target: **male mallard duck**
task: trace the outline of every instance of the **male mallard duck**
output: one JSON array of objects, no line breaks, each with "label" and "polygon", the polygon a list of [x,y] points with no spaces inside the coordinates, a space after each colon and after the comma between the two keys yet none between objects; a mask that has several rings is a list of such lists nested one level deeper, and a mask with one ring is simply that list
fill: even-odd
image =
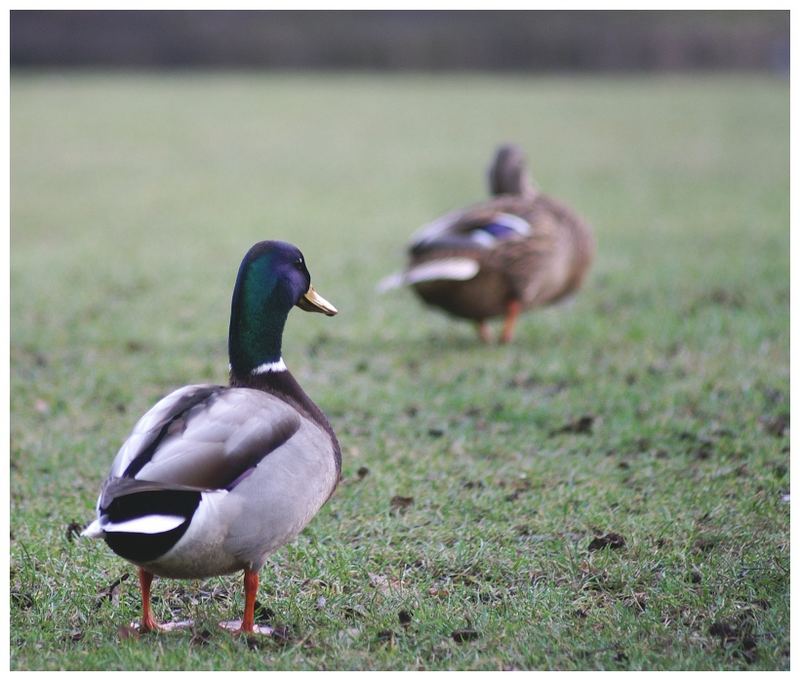
[{"label": "male mallard duck", "polygon": [[498,316],[506,316],[500,339],[504,344],[511,340],[518,315],[523,310],[558,302],[579,288],[594,255],[594,241],[587,224],[565,205],[539,192],[530,177],[523,152],[514,144],[500,146],[489,169],[489,183],[492,199],[461,210],[453,211],[422,227],[411,239],[407,270],[383,279],[377,287],[382,291],[408,284],[425,303],[441,308],[452,315],[476,321],[481,341],[489,342],[489,331],[486,320]]},{"label": "male mallard duck", "polygon": [[[326,417],[301,388],[282,360],[281,343],[286,318],[292,306],[333,316],[338,310],[314,291],[302,253],[295,246],[277,240],[255,243],[242,260],[233,292],[229,336],[230,386],[201,384],[182,387],[163,398],[140,419],[118,453],[99,495],[96,520],[82,533],[88,537],[102,537],[114,552],[138,566],[142,598],[141,631],[160,628],[150,612],[150,586],[154,575],[176,578],[201,578],[244,570],[245,609],[239,632],[254,632],[254,607],[258,585],[258,572],[269,554],[295,537],[335,491],[342,467],[338,441]],[[222,624],[233,629],[238,623]]]}]

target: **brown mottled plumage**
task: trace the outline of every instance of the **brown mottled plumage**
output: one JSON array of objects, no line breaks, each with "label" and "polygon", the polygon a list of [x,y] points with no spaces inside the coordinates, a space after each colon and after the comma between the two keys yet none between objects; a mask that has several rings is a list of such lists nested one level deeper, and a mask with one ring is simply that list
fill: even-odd
[{"label": "brown mottled plumage", "polygon": [[487,319],[504,316],[505,322],[500,342],[511,341],[516,318],[521,311],[557,302],[578,289],[587,273],[595,250],[594,241],[588,225],[567,206],[539,192],[530,179],[523,153],[514,144],[499,147],[489,171],[489,185],[494,198],[463,210],[450,213],[425,226],[415,235],[409,248],[409,264],[404,273],[384,279],[380,287],[386,289],[401,285],[410,285],[425,303],[441,308],[452,315],[476,321],[481,340],[489,341]]}]

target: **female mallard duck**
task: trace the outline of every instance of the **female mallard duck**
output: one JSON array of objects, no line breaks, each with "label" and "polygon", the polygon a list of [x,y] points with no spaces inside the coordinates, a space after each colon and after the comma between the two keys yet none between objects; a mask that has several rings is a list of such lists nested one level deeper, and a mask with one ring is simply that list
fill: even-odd
[{"label": "female mallard duck", "polygon": [[[140,419],[116,456],[97,503],[97,518],[82,534],[103,538],[114,552],[138,566],[142,598],[141,631],[160,628],[150,612],[150,585],[154,575],[177,578],[202,578],[244,570],[245,608],[239,632],[253,632],[258,573],[268,554],[296,537],[333,493],[340,477],[341,455],[336,436],[322,411],[313,403],[287,369],[281,354],[282,333],[291,307],[333,316],[338,311],[314,291],[302,253],[293,245],[275,240],[256,243],[243,258],[233,292],[229,335],[230,385],[188,385],[165,396]],[[222,625],[233,629],[238,622]]]},{"label": "female mallard duck", "polygon": [[489,184],[493,199],[445,215],[421,228],[411,239],[408,269],[380,281],[379,291],[409,284],[425,303],[441,308],[453,316],[475,320],[481,341],[489,342],[487,319],[504,315],[505,321],[500,339],[504,344],[511,340],[518,315],[524,310],[557,302],[577,290],[584,278],[594,254],[594,241],[587,224],[565,205],[539,192],[530,177],[523,152],[516,145],[504,145],[499,148],[489,169]]}]

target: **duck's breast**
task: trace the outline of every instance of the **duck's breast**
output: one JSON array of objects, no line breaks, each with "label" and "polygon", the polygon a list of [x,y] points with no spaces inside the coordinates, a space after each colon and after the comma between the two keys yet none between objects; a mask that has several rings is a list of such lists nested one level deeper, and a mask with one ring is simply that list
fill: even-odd
[{"label": "duck's breast", "polygon": [[272,452],[244,479],[230,492],[229,497],[236,502],[236,513],[230,524],[225,546],[227,551],[245,561],[255,569],[262,565],[267,555],[292,539],[309,523],[330,496],[339,480],[332,440],[327,432],[311,420],[304,419],[300,428],[286,443]]}]

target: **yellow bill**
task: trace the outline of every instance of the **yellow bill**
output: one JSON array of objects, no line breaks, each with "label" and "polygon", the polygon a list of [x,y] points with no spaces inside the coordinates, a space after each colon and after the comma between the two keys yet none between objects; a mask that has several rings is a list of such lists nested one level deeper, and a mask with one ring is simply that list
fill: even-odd
[{"label": "yellow bill", "polygon": [[309,286],[308,290],[298,302],[297,307],[309,312],[320,312],[330,316],[336,315],[338,311],[333,305],[317,293],[313,286]]}]

